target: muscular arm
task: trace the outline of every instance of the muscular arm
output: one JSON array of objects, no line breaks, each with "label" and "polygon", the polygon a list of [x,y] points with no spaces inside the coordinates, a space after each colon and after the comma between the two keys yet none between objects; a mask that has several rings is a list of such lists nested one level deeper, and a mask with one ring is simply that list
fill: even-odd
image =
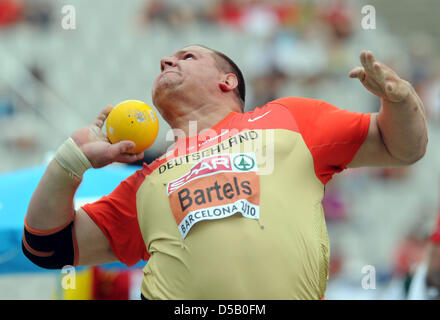
[{"label": "muscular arm", "polygon": [[368,90],[381,98],[382,102],[380,111],[371,115],[370,127],[365,141],[348,167],[375,166],[399,166],[412,164],[422,158],[426,151],[428,140],[424,106],[411,84],[399,78],[396,73],[385,65],[375,60],[371,52],[362,52],[361,57],[363,68],[357,67],[350,72],[350,77],[359,79]]},{"label": "muscular arm", "polygon": [[[75,212],[74,207],[74,195],[80,184],[80,180],[73,177],[54,159],[49,164],[31,199],[26,216],[26,223],[29,228],[40,231],[52,230],[64,225],[70,221],[74,220],[74,233],[78,250],[78,265],[84,265],[97,264],[118,261],[111,249],[109,242],[103,233],[81,208]],[[111,107],[104,109],[92,125],[80,129],[72,135],[74,141],[95,168],[99,168],[116,161],[121,162],[132,162],[141,159],[144,153],[130,154],[124,153],[133,146],[133,142],[124,141],[111,145],[101,131],[104,121],[111,109]]]},{"label": "muscular arm", "polygon": [[103,233],[81,208],[75,213],[73,202],[74,195],[80,184],[79,180],[74,179],[53,159],[49,165],[31,199],[26,217],[26,222],[29,227],[33,229],[42,231],[54,229],[66,224],[74,218],[74,229],[78,250],[78,265],[87,265],[117,261],[111,249],[109,242]]},{"label": "muscular arm", "polygon": [[75,220],[75,231],[79,252],[78,265],[93,265],[114,262],[118,260],[113,252],[109,242],[102,231],[97,226],[84,210],[80,209],[77,212]]}]

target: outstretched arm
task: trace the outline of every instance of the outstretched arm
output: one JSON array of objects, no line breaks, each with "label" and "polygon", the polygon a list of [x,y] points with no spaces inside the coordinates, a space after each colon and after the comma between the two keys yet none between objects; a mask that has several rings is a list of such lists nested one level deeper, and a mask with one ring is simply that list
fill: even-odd
[{"label": "outstretched arm", "polygon": [[380,98],[382,102],[380,111],[371,115],[370,127],[365,141],[348,167],[375,166],[400,166],[413,164],[425,155],[428,140],[424,106],[421,100],[410,83],[402,79],[389,67],[375,59],[372,52],[362,51],[360,58],[362,67],[356,67],[348,74],[352,78],[358,78],[365,88]]}]

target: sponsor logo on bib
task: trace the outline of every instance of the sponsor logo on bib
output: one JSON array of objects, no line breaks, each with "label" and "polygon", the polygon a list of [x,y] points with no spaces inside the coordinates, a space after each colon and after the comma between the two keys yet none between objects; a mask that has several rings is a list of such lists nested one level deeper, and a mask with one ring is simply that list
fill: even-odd
[{"label": "sponsor logo on bib", "polygon": [[239,154],[225,154],[208,157],[201,160],[192,166],[190,170],[185,174],[167,185],[167,191],[172,211],[180,232],[183,238],[187,236],[191,228],[197,223],[204,220],[213,220],[226,218],[240,212],[244,218],[259,219],[259,196],[260,192],[257,161],[254,153],[241,153]]}]

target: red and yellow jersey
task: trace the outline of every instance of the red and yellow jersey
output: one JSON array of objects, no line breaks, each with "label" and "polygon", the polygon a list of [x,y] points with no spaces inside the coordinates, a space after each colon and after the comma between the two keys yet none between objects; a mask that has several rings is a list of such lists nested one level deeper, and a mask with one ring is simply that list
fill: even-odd
[{"label": "red and yellow jersey", "polygon": [[149,260],[144,269],[142,292],[147,299],[320,299],[324,294],[328,277],[329,243],[322,205],[325,185],[334,174],[346,168],[367,136],[371,115],[342,110],[322,101],[303,98],[281,98],[247,113],[231,113],[212,128],[197,136],[178,140],[171,151],[147,165],[124,181],[109,195],[82,207],[106,235],[116,256],[129,266],[143,260]]}]

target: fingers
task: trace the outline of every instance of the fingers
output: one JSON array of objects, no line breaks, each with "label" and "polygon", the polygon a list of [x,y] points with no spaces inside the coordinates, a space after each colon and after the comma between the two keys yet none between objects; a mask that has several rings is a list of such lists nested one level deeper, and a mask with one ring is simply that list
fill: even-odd
[{"label": "fingers", "polygon": [[366,74],[364,68],[360,67],[357,66],[350,71],[349,76],[351,78],[357,78],[362,82],[364,82],[366,78]]},{"label": "fingers", "polygon": [[132,153],[128,153],[129,151],[135,147],[135,143],[131,141],[121,141],[117,143],[112,145],[111,145],[110,149],[111,157],[115,162],[130,163],[139,160],[143,159],[144,155],[144,153],[142,152],[134,154]]},{"label": "fingers", "polygon": [[360,56],[360,60],[366,72],[371,73],[373,76],[373,73],[377,79],[378,77],[378,80],[383,78],[383,70],[381,65],[375,58],[372,52],[370,51],[364,51],[366,50],[362,51]]},{"label": "fingers", "polygon": [[360,59],[362,65],[367,72],[374,72],[374,70],[375,70],[373,65],[376,61],[371,51],[365,51],[365,50],[361,52]]},{"label": "fingers", "polygon": [[408,95],[408,90],[402,81],[395,72],[386,65],[376,60],[372,52],[370,51],[363,50],[360,55],[360,60],[363,67],[356,67],[348,74],[352,78],[359,78],[364,86],[371,92],[380,98],[387,99],[393,102],[401,101],[403,99]]},{"label": "fingers", "polygon": [[103,126],[105,121],[113,107],[110,105],[109,105],[103,109],[95,120],[93,124],[94,125],[101,129]]},{"label": "fingers", "polygon": [[127,152],[135,147],[135,143],[131,141],[125,140],[123,141],[121,141],[112,145],[112,148],[114,148],[114,152],[118,154],[122,154],[127,153]]},{"label": "fingers", "polygon": [[144,156],[144,154],[142,151],[141,153],[133,154],[123,154],[118,157],[116,161],[118,162],[125,163],[131,163],[140,160],[142,160]]}]

